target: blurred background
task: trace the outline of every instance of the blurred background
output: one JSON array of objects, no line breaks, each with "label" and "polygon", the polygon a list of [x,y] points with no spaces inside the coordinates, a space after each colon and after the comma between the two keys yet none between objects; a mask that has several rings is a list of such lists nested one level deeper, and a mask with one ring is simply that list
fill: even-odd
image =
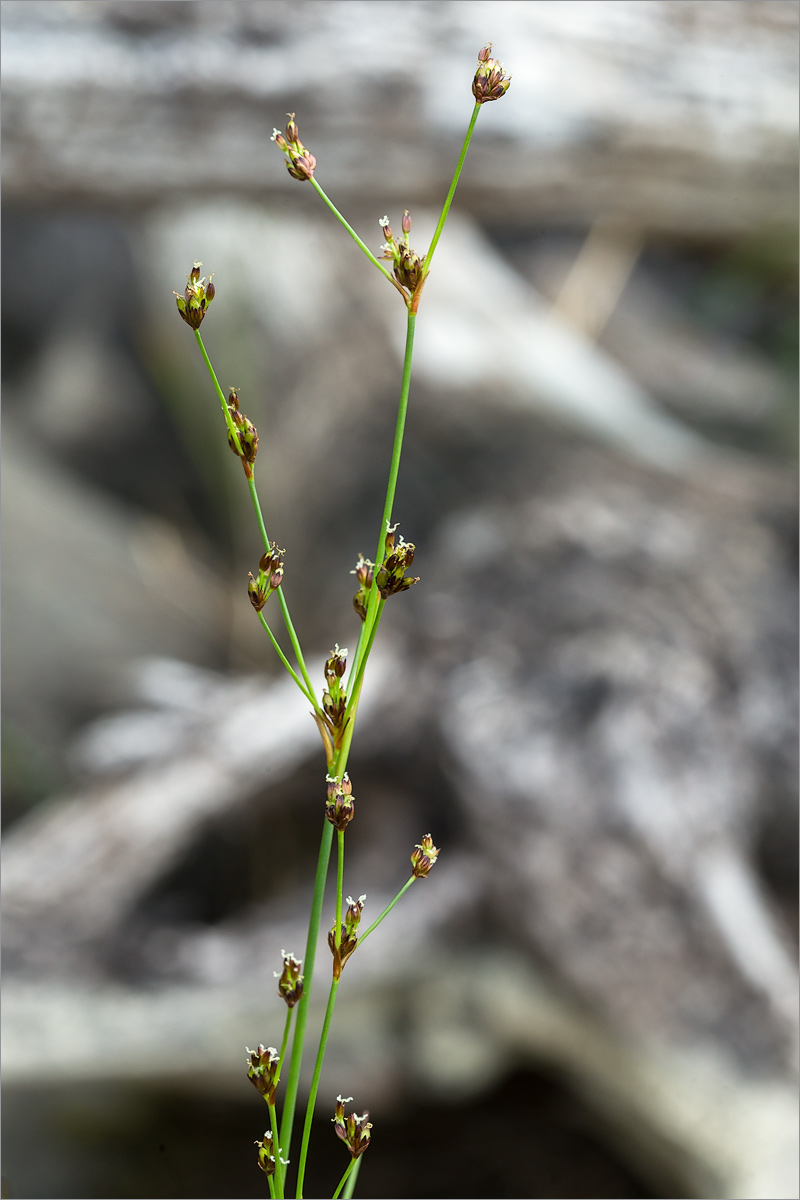
[{"label": "blurred background", "polygon": [[352,566],[374,550],[396,411],[404,331],[403,307],[307,186],[289,178],[269,135],[293,110],[323,186],[375,252],[383,240],[378,218],[412,210],[412,245],[425,251],[470,117],[476,53],[487,39],[514,80],[506,97],[483,110],[420,312],[410,413],[395,511],[423,582],[387,607],[350,760],[359,812],[349,832],[345,886],[375,915],[406,878],[412,845],[430,829],[442,859],[347,967],[322,1082],[307,1195],[330,1195],[347,1161],[328,1123],[337,1092],[370,1109],[374,1130],[358,1193],[375,1197],[796,1197],[796,738],[797,4],[792,0],[505,1],[7,0],[3,5],[3,356],[4,1194],[10,1197],[264,1196],[253,1145],[267,1114],[244,1073],[244,1046],[279,1040],[283,1017],[272,979],[283,947],[301,956],[322,812],[324,761],[306,706],[283,676],[245,595],[261,551],[246,488],[190,330],[173,302],[197,257],[218,288],[202,334],[222,385],[234,384],[261,437],[256,469],[269,532],[286,550],[285,591],[318,685],[325,653],[357,639]]}]

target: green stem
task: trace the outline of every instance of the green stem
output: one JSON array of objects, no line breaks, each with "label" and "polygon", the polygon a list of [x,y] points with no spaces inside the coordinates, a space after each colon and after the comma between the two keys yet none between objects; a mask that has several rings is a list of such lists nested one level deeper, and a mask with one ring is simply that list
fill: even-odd
[{"label": "green stem", "polygon": [[308,1102],[301,1146],[296,1194],[297,1200],[302,1200],[304,1176],[314,1110],[321,1072],[340,979],[333,978],[326,1011],[320,1038],[319,1047],[312,1080]]},{"label": "green stem", "polygon": [[[410,387],[416,315],[408,310],[406,339],[401,390],[389,473],[376,555],[373,581],[369,597],[365,623],[368,627],[366,635],[367,645],[371,646],[370,638],[379,597],[377,578],[379,568],[385,557],[385,540],[387,527],[391,520],[402,448]],[[353,665],[353,679],[357,678],[362,661],[366,659],[364,652],[359,656],[358,649],[364,646],[364,642],[361,638],[357,650],[357,659]]]},{"label": "green stem", "polygon": [[351,1158],[351,1160],[339,1184],[333,1194],[332,1200],[338,1200],[343,1188],[352,1172],[356,1164],[360,1160]]},{"label": "green stem", "polygon": [[[271,1200],[276,1200],[276,1193],[274,1180],[273,1176],[267,1176]],[[277,1165],[276,1170],[277,1172]]]},{"label": "green stem", "polygon": [[413,875],[410,878],[380,915],[366,931],[363,935],[359,936],[358,941],[359,948],[369,935],[384,919],[414,882],[417,877]]},{"label": "green stem", "polygon": [[278,1125],[276,1109],[274,1103],[268,1103],[275,1158],[275,1164],[274,1183],[276,1200],[283,1200],[284,1194],[282,1180],[282,1171],[278,1129]]},{"label": "green stem", "polygon": [[229,410],[226,398],[220,386],[204,345],[199,329],[193,331],[194,334],[214,386],[219,398],[228,430],[232,437],[241,458],[241,446],[237,429]]},{"label": "green stem", "polygon": [[350,1176],[346,1187],[342,1195],[342,1200],[352,1200],[361,1166],[363,1159],[363,1154],[355,1162],[355,1167]]},{"label": "green stem", "polygon": [[260,610],[257,614],[262,625],[266,631],[279,658],[287,671],[293,679],[304,695],[312,704],[317,712],[321,711],[313,694],[314,693],[309,691],[306,685],[299,677],[289,663],[264,617]]},{"label": "green stem", "polygon": [[[273,1135],[273,1143],[277,1157],[276,1162],[276,1182],[277,1196],[282,1200],[285,1195],[285,1186],[286,1170],[281,1161],[281,1150],[279,1128],[275,1107],[270,1107]],[[285,1058],[293,1015],[293,1007],[289,1007],[287,1011],[282,1041],[279,1055],[278,1076],[279,1080]]]},{"label": "green stem", "polygon": [[434,252],[444,227],[460,176],[481,106],[476,102],[455,172],[435,231],[423,264],[422,279],[424,280],[429,271]]},{"label": "green stem", "polygon": [[[309,676],[296,632],[291,619],[282,586],[277,591],[279,604],[295,655],[309,693],[309,697],[312,701],[316,710],[320,711],[314,696],[314,689]],[[257,492],[254,474],[252,470],[247,480],[254,509],[266,552],[271,550],[271,543],[267,533]]]},{"label": "green stem", "polygon": [[[226,398],[221,388],[206,350],[199,330],[194,330],[195,337],[220,402],[227,427],[241,456],[241,447],[237,430],[230,413]],[[282,586],[278,591],[279,602],[286,627],[302,674],[311,696],[315,694],[309,677],[294,627],[289,612]],[[253,469],[249,467],[247,474],[249,490],[265,549],[269,550],[271,545],[266,529],[257,493]]]},{"label": "green stem", "polygon": [[381,262],[370,250],[345,219],[323,190],[315,178],[311,178],[310,182],[318,194],[347,231],[365,255],[379,270],[403,295],[407,299],[405,294],[400,286]]},{"label": "green stem", "polygon": [[348,746],[353,737],[353,727],[366,665],[373,646],[385,603],[384,599],[380,599],[369,637],[358,667],[358,673],[353,682],[353,689],[345,711],[345,717],[350,719],[346,731],[348,738]]},{"label": "green stem", "polygon": [[290,1031],[294,1009],[294,1007],[287,1009],[287,1016],[285,1024],[283,1038],[280,1051],[279,1062],[279,1077],[283,1067]]},{"label": "green stem", "polygon": [[333,827],[325,817],[320,845],[304,959],[304,983],[303,994],[298,1004],[289,1075],[284,1103],[280,1142],[289,1157],[306,1028],[325,885],[332,843]]},{"label": "green stem", "polygon": [[344,830],[337,830],[337,880],[336,903],[336,917],[334,931],[334,939],[337,950],[341,943],[342,898],[343,892],[344,841]]}]

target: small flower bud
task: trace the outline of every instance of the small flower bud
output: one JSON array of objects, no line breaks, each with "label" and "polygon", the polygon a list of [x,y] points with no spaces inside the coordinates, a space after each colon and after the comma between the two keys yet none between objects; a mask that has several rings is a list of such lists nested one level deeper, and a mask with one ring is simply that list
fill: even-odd
[{"label": "small flower bud", "polygon": [[248,594],[251,604],[257,612],[261,611],[265,605],[268,598],[268,593],[267,589],[259,580],[253,577],[252,573],[248,573],[249,577],[248,590]]},{"label": "small flower bud", "polygon": [[399,283],[411,292],[414,291],[421,277],[424,260],[406,244],[402,244],[399,248],[399,257],[395,264],[394,274]]},{"label": "small flower bud", "polygon": [[409,234],[411,230],[411,219],[408,210],[405,210],[402,220],[402,228],[405,235]]},{"label": "small flower bud", "polygon": [[[275,1174],[276,1161],[275,1157],[274,1136],[271,1129],[265,1132],[263,1140],[256,1140],[255,1143],[259,1148],[258,1157],[258,1162],[260,1167],[267,1176],[271,1177]],[[280,1156],[281,1166],[289,1166],[289,1161]]]},{"label": "small flower bud", "polygon": [[287,124],[285,138],[278,129],[274,129],[271,139],[285,155],[287,169],[292,177],[301,181],[312,179],[316,165],[316,159],[306,148],[300,140],[299,130],[293,114],[289,114],[289,120]]},{"label": "small flower bud", "polygon": [[200,277],[200,269],[202,263],[195,261],[187,279],[187,284],[183,296],[175,292],[177,307],[182,319],[194,329],[199,329],[208,307],[215,295],[215,289],[210,277]]},{"label": "small flower bud", "polygon": [[232,414],[238,412],[239,408],[238,390],[240,389],[231,386],[229,389],[229,396],[227,402],[228,407]]},{"label": "small flower bud", "polygon": [[478,62],[482,64],[486,63],[490,57],[492,47],[492,43],[488,42],[478,53]]},{"label": "small flower bud", "polygon": [[270,1104],[274,1104],[276,1088],[279,1081],[279,1071],[280,1061],[278,1051],[273,1047],[265,1047],[260,1044],[255,1052],[246,1048],[249,1058],[245,1061],[248,1068],[248,1076],[253,1084]]},{"label": "small flower bud", "polygon": [[374,564],[360,554],[355,569],[349,573],[356,575],[359,584],[359,588],[353,599],[354,608],[362,621],[366,619],[369,592],[372,586],[374,569]]},{"label": "small flower bud", "polygon": [[358,929],[366,898],[366,894],[363,894],[356,900],[349,896],[345,899],[348,906],[344,916],[345,926],[349,936],[354,934]]},{"label": "small flower bud", "polygon": [[346,668],[347,655],[348,651],[347,648],[341,649],[337,642],[334,648],[325,664],[325,676],[329,683],[333,683],[344,675]]},{"label": "small flower bud", "polygon": [[287,169],[290,175],[294,178],[301,181],[306,181],[312,179],[316,165],[316,160],[314,156],[309,154],[303,155],[293,155],[290,162],[287,162]]},{"label": "small flower bud", "polygon": [[282,583],[284,572],[282,567],[280,567],[271,574],[269,581],[269,587],[273,591],[280,587]]},{"label": "small flower bud", "polygon": [[363,909],[366,896],[362,895],[356,902],[349,896],[346,901],[348,907],[344,915],[344,920],[340,927],[339,947],[336,946],[335,926],[328,932],[328,943],[334,959],[333,968],[333,975],[335,979],[340,978],[344,965],[356,948],[358,941],[357,931]]},{"label": "small flower bud", "polygon": [[274,1153],[274,1143],[272,1129],[266,1131],[262,1140],[256,1140],[255,1143],[259,1148],[258,1153],[258,1165],[267,1176],[270,1177],[274,1175],[276,1167],[276,1161]]},{"label": "small flower bud", "polygon": [[326,817],[337,831],[344,831],[354,816],[354,806],[355,798],[352,794],[352,788],[346,793],[341,785],[328,785],[328,796],[325,807]]},{"label": "small flower bud", "polygon": [[332,1118],[337,1136],[344,1142],[355,1160],[369,1147],[372,1125],[368,1120],[369,1114],[366,1110],[362,1116],[352,1113],[345,1118],[344,1111],[345,1104],[352,1102],[352,1097],[346,1098],[339,1096],[336,1104],[334,1117]]},{"label": "small flower bud", "polygon": [[440,851],[434,844],[430,834],[425,834],[411,855],[412,873],[415,878],[426,878],[432,867],[436,862]]},{"label": "small flower bud", "polygon": [[419,577],[406,577],[404,571],[414,562],[415,552],[415,545],[404,540],[401,535],[395,549],[395,526],[387,527],[385,544],[388,556],[377,572],[376,582],[381,596],[384,600],[391,596],[407,590],[419,581]]},{"label": "small flower bud", "polygon": [[239,413],[237,408],[234,418],[237,429],[237,434],[241,450],[240,454],[232,433],[228,431],[228,443],[233,453],[242,458],[247,462],[252,464],[255,460],[258,448],[258,435],[256,427],[244,414]]},{"label": "small flower bud", "polygon": [[274,972],[275,977],[279,979],[278,992],[290,1010],[301,999],[303,991],[303,976],[301,972],[301,961],[282,950],[283,964],[283,971],[279,974]]}]

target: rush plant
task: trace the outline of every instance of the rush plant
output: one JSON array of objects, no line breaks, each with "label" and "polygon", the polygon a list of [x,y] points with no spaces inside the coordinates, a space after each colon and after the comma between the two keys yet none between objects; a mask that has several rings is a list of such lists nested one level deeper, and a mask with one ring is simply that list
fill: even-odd
[{"label": "rush plant", "polygon": [[[271,138],[284,156],[289,174],[299,182],[309,183],[363,253],[401,297],[406,313],[406,341],[396,425],[374,561],[360,557],[353,570],[358,588],[352,602],[361,625],[354,654],[336,644],[325,662],[323,684],[318,692],[311,680],[283,587],[285,552],[268,534],[256,485],[255,468],[258,446],[258,431],[241,409],[237,390],[222,391],[199,330],[216,293],[212,278],[201,276],[201,262],[194,262],[183,295],[176,293],[179,315],[191,327],[221,406],[230,448],[240,461],[250,493],[263,548],[256,574],[250,574],[248,597],[279,659],[312,709],[325,754],[326,776],[320,787],[324,818],[303,963],[285,951],[277,989],[287,1008],[280,1048],[262,1045],[247,1054],[247,1074],[268,1105],[269,1127],[258,1145],[258,1164],[266,1176],[272,1200],[281,1200],[288,1195],[288,1171],[323,901],[335,833],[337,845],[335,911],[327,939],[332,958],[332,974],[298,1152],[295,1195],[302,1198],[311,1129],[322,1067],[342,973],[350,958],[417,880],[426,878],[440,853],[430,834],[425,834],[411,855],[412,872],[389,905],[364,932],[360,929],[366,897],[343,897],[345,833],[355,814],[355,794],[347,768],[365,672],[387,601],[420,581],[408,573],[416,556],[414,543],[404,540],[392,518],[409,396],[416,320],[433,259],[453,199],[481,106],[504,95],[511,81],[487,45],[480,51],[472,86],[474,108],[445,202],[427,252],[421,255],[410,246],[411,219],[406,209],[396,236],[386,215],[378,221],[384,239],[380,258],[373,254],[324,192],[316,177],[317,159],[304,145],[293,113],[283,133],[276,129]],[[349,1152],[349,1163],[331,1197],[353,1196],[362,1154],[370,1145],[372,1127],[367,1114],[345,1113],[349,1099],[337,1098],[333,1114],[334,1131]],[[263,611],[274,595],[288,634],[295,664],[283,653]],[[283,1083],[280,1121],[277,1110],[278,1090]]]}]

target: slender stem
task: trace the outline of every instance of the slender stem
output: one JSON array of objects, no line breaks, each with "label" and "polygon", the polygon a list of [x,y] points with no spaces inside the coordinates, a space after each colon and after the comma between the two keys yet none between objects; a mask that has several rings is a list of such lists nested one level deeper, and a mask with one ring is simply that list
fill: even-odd
[{"label": "slender stem", "polygon": [[239,453],[241,454],[241,446],[237,429],[229,410],[226,398],[220,386],[204,345],[199,329],[194,331],[197,342],[214,386],[219,398],[228,430],[232,437]]},{"label": "slender stem", "polygon": [[294,1010],[294,1007],[288,1009],[285,1024],[279,1059],[279,1069],[278,1073],[280,1077],[285,1057]]},{"label": "slender stem", "polygon": [[[277,1195],[282,1199],[285,1195],[285,1186],[286,1170],[281,1161],[281,1150],[279,1128],[276,1109],[270,1107],[270,1113],[272,1122],[273,1138],[273,1143],[277,1157],[276,1162],[276,1177]],[[278,1077],[279,1079],[285,1058],[293,1015],[293,1007],[289,1007],[287,1011],[282,1041],[279,1056]]]},{"label": "slender stem", "polygon": [[350,717],[346,732],[349,736],[348,741],[352,741],[353,727],[366,665],[372,648],[385,604],[384,600],[380,599],[370,633],[358,667],[358,672],[354,681],[351,696],[345,711],[345,718]]},{"label": "slender stem", "polygon": [[476,102],[456,168],[444,206],[423,264],[422,275],[423,282],[429,271],[433,255],[444,227],[460,176],[481,106]]},{"label": "slender stem", "polygon": [[[408,315],[402,382],[391,460],[378,543],[375,558],[374,576],[369,598],[365,623],[368,627],[366,638],[370,637],[379,597],[377,586],[377,577],[379,568],[385,556],[385,539],[387,527],[391,518],[401,454],[410,387],[416,315],[409,310]],[[357,677],[361,662],[365,657],[363,651],[364,641],[360,638],[357,650],[357,659],[353,665],[353,679]],[[363,650],[359,657],[359,649]]]},{"label": "slender stem", "polygon": [[[292,622],[283,590],[281,585],[277,593],[285,625],[287,629],[298,664],[308,689],[309,695],[315,708],[319,711],[314,695],[314,689],[309,676],[297,635]],[[252,501],[265,549],[269,551],[272,546],[266,530],[255,482],[253,471],[247,478]]]},{"label": "slender stem", "polygon": [[332,1200],[338,1200],[343,1188],[352,1172],[359,1159],[352,1158],[339,1184],[333,1194]]},{"label": "slender stem", "polygon": [[325,193],[314,177],[309,181],[325,203],[347,231],[366,256],[401,294],[407,303],[408,298],[401,286],[393,277],[357,234]]},{"label": "slender stem", "polygon": [[289,1157],[306,1028],[325,885],[332,843],[333,827],[325,817],[322,833],[309,922],[304,961],[304,985],[303,994],[297,1006],[297,1017],[291,1057],[290,1069],[284,1103],[280,1142]]},{"label": "slender stem", "polygon": [[273,1138],[273,1148],[275,1156],[275,1164],[274,1181],[276,1200],[283,1200],[284,1193],[283,1188],[281,1158],[279,1142],[278,1125],[276,1109],[274,1103],[268,1103],[268,1107],[270,1116],[271,1127]]},{"label": "slender stem", "polygon": [[296,1194],[297,1200],[302,1200],[303,1192],[303,1183],[312,1123],[318,1087],[337,993],[340,980],[333,978],[326,1011],[320,1038],[319,1047],[312,1080],[308,1102],[301,1146]]},{"label": "slender stem", "polygon": [[366,931],[358,939],[358,946],[360,946],[369,935],[384,919],[414,882],[417,876],[412,875],[410,878],[380,915]]},{"label": "slender stem", "polygon": [[[220,401],[226,424],[237,448],[241,451],[238,432],[231,416],[225,396],[221,388],[206,350],[199,330],[194,330],[196,340]],[[296,633],[289,612],[282,586],[278,591],[279,602],[284,620],[296,657],[310,694],[314,696],[314,690],[309,677]],[[267,534],[258,496],[252,466],[246,472],[252,501],[263,542],[266,550],[270,549],[271,544]]]},{"label": "slender stem", "polygon": [[316,710],[320,711],[316,699],[296,673],[289,663],[264,617],[262,611],[257,614],[262,625],[266,631],[279,658],[287,671],[305,696],[313,705]]},{"label": "slender stem", "polygon": [[343,892],[344,841],[344,830],[337,830],[337,879],[336,902],[336,917],[334,931],[334,939],[337,950],[341,943],[342,898]]},{"label": "slender stem", "polygon": [[342,1200],[352,1200],[361,1166],[363,1159],[363,1154],[355,1162],[355,1167],[350,1176],[342,1196]]},{"label": "slender stem", "polygon": [[[274,1176],[267,1176],[271,1200],[276,1200],[276,1193],[274,1180]],[[277,1170],[277,1164],[276,1166],[276,1172]]]}]

